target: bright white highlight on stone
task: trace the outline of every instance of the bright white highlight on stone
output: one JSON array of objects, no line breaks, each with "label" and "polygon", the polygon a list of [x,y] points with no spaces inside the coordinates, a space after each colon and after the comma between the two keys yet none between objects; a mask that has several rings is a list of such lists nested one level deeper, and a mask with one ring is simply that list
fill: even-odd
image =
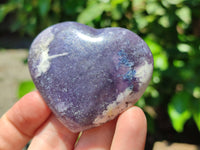
[{"label": "bright white highlight on stone", "polygon": [[[117,98],[117,100],[107,106],[106,110],[103,111],[102,115],[98,116],[97,117],[93,122],[93,124],[101,124],[113,119],[120,113],[124,111],[126,109],[130,107],[134,101],[132,96],[131,95],[132,90],[130,88],[126,88],[124,92],[120,93]],[[136,98],[135,101],[137,100]]]},{"label": "bright white highlight on stone", "polygon": [[91,37],[87,35],[83,34],[79,32],[77,32],[78,37],[86,41],[93,42],[101,42],[103,39],[103,37]]},{"label": "bright white highlight on stone", "polygon": [[139,85],[141,86],[142,83],[148,83],[148,80],[150,80],[152,75],[153,69],[153,64],[149,64],[146,60],[144,63],[144,65],[140,66],[137,68],[136,67],[136,72],[135,76],[137,79],[138,77],[140,81]]}]

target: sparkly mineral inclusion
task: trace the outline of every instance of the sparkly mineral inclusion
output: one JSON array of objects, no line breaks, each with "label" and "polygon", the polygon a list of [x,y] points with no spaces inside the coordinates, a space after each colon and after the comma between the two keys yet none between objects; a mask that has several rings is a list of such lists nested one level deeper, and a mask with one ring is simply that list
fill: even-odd
[{"label": "sparkly mineral inclusion", "polygon": [[96,29],[74,22],[64,22],[52,26],[46,29],[36,37],[31,46],[28,60],[30,72],[33,80],[35,84],[45,101],[52,111],[63,124],[73,132],[79,132],[102,124],[113,119],[122,112],[133,105],[141,97],[147,86],[151,78],[153,69],[153,61],[152,54],[145,42],[136,34],[126,29],[120,28],[112,28]]}]

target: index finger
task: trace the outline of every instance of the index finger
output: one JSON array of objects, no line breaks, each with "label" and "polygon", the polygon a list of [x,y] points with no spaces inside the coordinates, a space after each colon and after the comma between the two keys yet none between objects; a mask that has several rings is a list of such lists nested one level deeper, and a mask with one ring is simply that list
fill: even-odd
[{"label": "index finger", "polygon": [[1,117],[0,122],[0,149],[8,150],[13,149],[17,150],[21,150],[32,137],[37,129],[46,121],[49,116],[51,112],[48,107],[43,100],[39,93],[40,92],[35,91],[26,95],[22,98],[9,110]]}]

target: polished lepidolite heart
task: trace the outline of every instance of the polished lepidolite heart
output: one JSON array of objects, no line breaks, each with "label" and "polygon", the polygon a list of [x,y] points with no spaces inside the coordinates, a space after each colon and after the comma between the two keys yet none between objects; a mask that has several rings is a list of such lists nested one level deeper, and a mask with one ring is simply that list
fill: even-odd
[{"label": "polished lepidolite heart", "polygon": [[31,46],[28,61],[30,73],[35,84],[45,101],[52,111],[63,124],[73,132],[79,132],[102,124],[113,119],[136,102],[141,97],[147,86],[151,78],[153,69],[153,61],[152,54],[145,42],[136,34],[126,29],[120,28],[113,28],[95,29],[79,23],[71,22],[64,22],[52,26],[46,29],[36,37]]}]

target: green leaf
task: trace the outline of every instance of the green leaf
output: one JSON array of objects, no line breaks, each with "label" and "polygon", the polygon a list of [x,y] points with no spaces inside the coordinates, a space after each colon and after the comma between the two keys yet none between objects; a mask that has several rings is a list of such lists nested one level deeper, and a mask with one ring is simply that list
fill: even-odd
[{"label": "green leaf", "polygon": [[132,7],[135,12],[137,12],[144,11],[146,8],[145,2],[147,1],[143,0],[133,0],[132,3]]},{"label": "green leaf", "polygon": [[191,112],[192,110],[194,120],[200,132],[200,99],[192,99],[194,100],[190,102],[192,102],[192,109]]},{"label": "green leaf", "polygon": [[183,43],[179,43],[177,46],[177,49],[181,52],[185,52],[189,53],[192,49],[192,47],[188,44]]},{"label": "green leaf", "polygon": [[38,3],[39,11],[39,12],[42,17],[46,16],[50,8],[51,2],[51,0],[40,0],[38,1],[39,5]]},{"label": "green leaf", "polygon": [[181,91],[183,92],[180,92],[175,95],[174,96],[171,101],[168,105],[168,112],[170,119],[171,119],[173,128],[178,132],[182,132],[184,128],[184,125],[189,118],[191,117],[191,113],[188,107],[189,105],[190,100],[191,96],[187,92]]},{"label": "green leaf", "polygon": [[145,106],[145,101],[143,95],[135,104],[135,106],[138,106],[142,108]]},{"label": "green leaf", "polygon": [[160,15],[164,15],[165,13],[165,9],[162,7],[161,6],[159,3],[155,2],[153,2],[149,1],[146,6],[147,13],[149,14]]},{"label": "green leaf", "polygon": [[184,66],[185,64],[185,62],[181,60],[175,60],[174,59],[173,64],[176,68],[180,68]]},{"label": "green leaf", "polygon": [[6,15],[15,10],[15,9],[19,6],[11,3],[7,3],[9,4],[1,5],[0,6],[0,22],[4,21],[3,20],[6,16]]},{"label": "green leaf", "polygon": [[152,86],[148,86],[145,92],[146,93],[150,94],[152,96],[150,97],[157,98],[159,96],[159,92]]},{"label": "green leaf", "polygon": [[181,3],[185,0],[161,0],[164,2],[168,4],[169,5],[176,5]]},{"label": "green leaf", "polygon": [[196,86],[193,90],[193,96],[198,99],[200,99],[200,86]]},{"label": "green leaf", "polygon": [[31,81],[23,81],[25,82],[21,82],[19,86],[18,93],[18,97],[20,98],[24,96],[26,94],[34,90],[35,88],[35,86],[33,82]]},{"label": "green leaf", "polygon": [[148,124],[147,128],[148,132],[152,133],[151,134],[155,133],[155,128],[156,130],[155,125],[154,117],[153,119],[147,112],[145,113],[147,120],[147,124]]},{"label": "green leaf", "polygon": [[183,7],[181,8],[176,11],[176,15],[186,24],[190,24],[192,19],[191,14],[191,10],[187,7]]},{"label": "green leaf", "polygon": [[163,26],[165,28],[171,27],[170,26],[170,22],[169,15],[165,15],[161,17],[158,22],[159,22],[159,24]]},{"label": "green leaf", "polygon": [[[73,0],[69,0],[65,1],[62,1],[61,4],[63,8],[63,11],[67,14],[65,15],[69,15],[71,16],[77,13],[83,12],[82,11],[83,9],[86,2],[87,1]],[[58,5],[58,9],[60,9],[59,7]]]},{"label": "green leaf", "polygon": [[120,20],[122,16],[122,12],[118,9],[117,10],[117,6],[116,8],[112,9],[112,18],[115,20]]},{"label": "green leaf", "polygon": [[111,0],[111,5],[114,7],[118,6],[117,5],[121,4],[125,1],[128,1],[126,0]]},{"label": "green leaf", "polygon": [[139,29],[141,30],[147,26],[148,25],[148,21],[146,17],[147,16],[145,16],[141,14],[137,14],[136,16],[135,14],[135,19],[137,23]]},{"label": "green leaf", "polygon": [[155,68],[159,68],[161,70],[166,70],[168,67],[168,61],[167,57],[165,53],[161,53],[158,55],[154,56],[154,58]]},{"label": "green leaf", "polygon": [[84,24],[87,24],[91,22],[102,15],[103,12],[107,9],[109,5],[105,3],[93,3],[95,4],[91,5],[84,10],[80,14],[78,17],[77,21]]},{"label": "green leaf", "polygon": [[153,54],[153,55],[157,55],[158,54],[162,51],[162,47],[157,43],[153,40],[154,39],[149,36],[148,36],[144,39],[147,44],[150,48]]},{"label": "green leaf", "polygon": [[179,71],[179,77],[180,75],[181,79],[186,80],[192,80],[190,79],[194,78],[195,73],[193,69],[189,68],[185,68],[187,67],[183,68]]},{"label": "green leaf", "polygon": [[146,36],[145,41],[151,50],[152,53],[154,58],[154,67],[159,69],[162,70],[166,70],[168,67],[168,59],[166,54],[162,47],[152,39],[150,38],[152,37],[147,37]]},{"label": "green leaf", "polygon": [[152,79],[153,83],[158,84],[161,80],[161,78],[160,71],[156,71],[156,69],[153,73],[153,75]]}]

